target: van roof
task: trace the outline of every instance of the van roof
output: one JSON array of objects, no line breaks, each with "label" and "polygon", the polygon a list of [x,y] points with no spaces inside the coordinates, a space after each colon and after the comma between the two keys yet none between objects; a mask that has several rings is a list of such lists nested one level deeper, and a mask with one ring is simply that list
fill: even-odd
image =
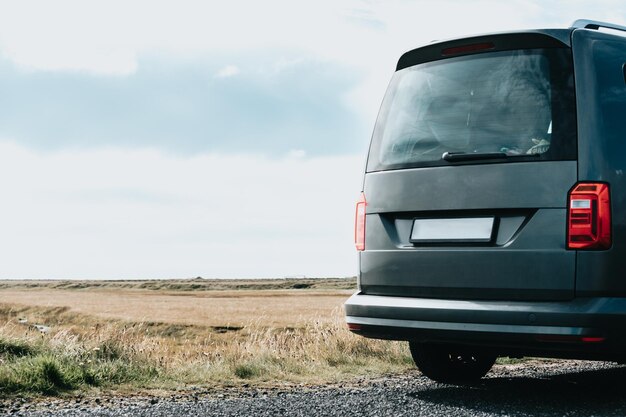
[{"label": "van roof", "polygon": [[[571,45],[570,35],[573,28],[567,29],[552,29],[517,31],[494,33],[434,42],[409,51],[403,54],[398,61],[396,71],[425,62],[429,62],[447,58],[443,51],[465,46],[478,45],[490,45],[488,49],[492,51],[535,48],[567,47]],[[466,55],[474,51],[457,53],[458,56]]]},{"label": "van roof", "polygon": [[[626,26],[604,22],[584,19],[578,19],[568,29],[541,29],[490,33],[461,38],[435,41],[407,52],[400,57],[396,70],[400,70],[421,63],[446,58],[442,51],[452,48],[456,48],[469,45],[477,45],[494,44],[488,50],[507,50],[534,47],[571,47],[571,31],[578,29],[587,29],[598,30],[602,28],[618,31],[622,31],[626,36]],[[457,53],[462,55],[474,52],[474,51]]]}]

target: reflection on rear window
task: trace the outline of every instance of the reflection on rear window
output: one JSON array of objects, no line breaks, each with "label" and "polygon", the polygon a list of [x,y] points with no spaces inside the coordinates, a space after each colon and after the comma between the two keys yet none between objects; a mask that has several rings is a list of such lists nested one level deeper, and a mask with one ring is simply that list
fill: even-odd
[{"label": "reflection on rear window", "polygon": [[[571,73],[571,62],[565,49],[533,49],[515,51],[493,52],[443,60],[407,68],[395,73],[384,101],[374,135],[368,170],[412,166],[446,164],[441,159],[443,152],[483,153],[488,152],[501,152],[510,155],[542,154],[543,159],[560,159],[567,153],[567,149],[551,150],[554,146],[568,148],[573,147],[559,142],[575,140],[573,80]],[[553,139],[553,133],[562,137]]]}]

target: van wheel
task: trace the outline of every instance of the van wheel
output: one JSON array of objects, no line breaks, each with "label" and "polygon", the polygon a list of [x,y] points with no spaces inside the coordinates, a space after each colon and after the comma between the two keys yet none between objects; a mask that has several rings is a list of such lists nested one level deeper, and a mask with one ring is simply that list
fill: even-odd
[{"label": "van wheel", "polygon": [[441,345],[421,343],[410,341],[410,350],[414,361],[419,370],[426,376],[433,380],[444,383],[458,383],[476,381],[482,378],[491,368],[498,356],[474,347],[467,347],[448,345]]}]

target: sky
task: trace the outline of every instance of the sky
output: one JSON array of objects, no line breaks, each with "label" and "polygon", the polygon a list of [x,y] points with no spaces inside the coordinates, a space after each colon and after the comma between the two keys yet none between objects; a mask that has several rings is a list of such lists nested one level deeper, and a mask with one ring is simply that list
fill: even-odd
[{"label": "sky", "polygon": [[354,205],[359,195],[368,143],[382,97],[401,53],[432,41],[488,32],[550,27],[564,28],[581,17],[626,25],[626,3],[619,1],[391,1],[189,1],[24,1],[0,1],[0,278],[81,279],[312,277],[353,276],[358,271],[353,241]]}]

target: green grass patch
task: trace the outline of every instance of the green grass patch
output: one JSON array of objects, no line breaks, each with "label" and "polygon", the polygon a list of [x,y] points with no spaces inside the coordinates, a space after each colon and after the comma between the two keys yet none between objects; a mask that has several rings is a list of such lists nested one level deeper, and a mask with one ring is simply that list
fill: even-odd
[{"label": "green grass patch", "polygon": [[139,383],[149,381],[159,376],[159,369],[149,362],[128,356],[124,349],[109,341],[96,348],[88,348],[79,344],[69,345],[63,344],[55,345],[42,339],[34,339],[18,341],[0,337],[0,395],[5,396],[25,393],[51,395],[82,388],[112,386],[124,383]]},{"label": "green grass patch", "polygon": [[22,357],[34,354],[37,349],[23,341],[17,340],[0,339],[0,358],[9,357],[9,358],[16,357]]},{"label": "green grass patch", "polygon": [[58,358],[47,355],[42,355],[18,360],[0,367],[0,391],[3,395],[23,393],[31,393],[51,395],[80,388],[107,386],[131,382],[141,382],[158,374],[154,368],[125,363],[113,362],[97,362],[86,365],[73,362],[67,358]]},{"label": "green grass patch", "polygon": [[249,362],[244,364],[235,365],[233,371],[234,375],[241,379],[245,379],[258,378],[266,373],[264,367],[256,363]]}]

